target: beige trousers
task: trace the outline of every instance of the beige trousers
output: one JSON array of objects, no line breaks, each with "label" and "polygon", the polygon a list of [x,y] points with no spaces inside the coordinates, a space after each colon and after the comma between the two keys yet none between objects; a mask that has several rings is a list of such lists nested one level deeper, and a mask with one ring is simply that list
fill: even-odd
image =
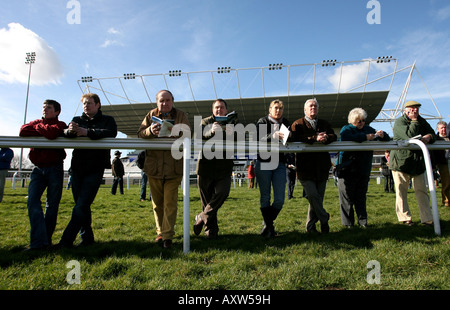
[{"label": "beige trousers", "polygon": [[150,188],[152,203],[156,226],[156,230],[157,234],[162,236],[163,240],[171,240],[175,234],[174,227],[176,222],[177,214],[178,190],[181,183],[182,177],[166,180],[153,178],[148,175],[148,180]]},{"label": "beige trousers", "polygon": [[407,195],[409,184],[409,180],[412,180],[413,189],[414,189],[419,209],[420,217],[422,223],[432,222],[433,219],[430,204],[429,197],[425,181],[425,173],[420,175],[414,176],[398,171],[392,171],[395,186],[396,198],[396,212],[399,221],[410,221],[412,218],[407,199]]}]

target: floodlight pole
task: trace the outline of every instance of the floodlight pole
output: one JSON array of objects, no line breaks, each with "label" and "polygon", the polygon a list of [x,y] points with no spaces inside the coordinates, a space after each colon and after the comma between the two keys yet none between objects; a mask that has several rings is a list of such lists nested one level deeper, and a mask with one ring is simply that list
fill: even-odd
[{"label": "floodlight pole", "polygon": [[[26,53],[26,60],[25,64],[29,64],[29,69],[28,80],[27,89],[26,102],[24,116],[24,120],[23,124],[26,124],[27,112],[29,93],[31,74],[31,68],[33,63],[35,63],[36,56],[35,52],[28,52],[30,53]],[[23,152],[23,148],[21,148],[20,158],[19,169],[19,175],[21,175],[22,168]]]}]

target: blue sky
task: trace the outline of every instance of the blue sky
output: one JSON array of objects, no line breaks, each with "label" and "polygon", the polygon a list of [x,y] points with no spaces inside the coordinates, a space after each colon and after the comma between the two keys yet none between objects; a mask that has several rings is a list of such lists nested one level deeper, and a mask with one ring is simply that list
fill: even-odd
[{"label": "blue sky", "polygon": [[[36,50],[37,58],[32,70],[27,122],[40,117],[42,103],[46,98],[59,100],[63,110],[60,119],[68,123],[73,116],[82,113],[77,109],[82,92],[76,82],[83,76],[104,77],[121,76],[125,73],[148,74],[164,73],[174,69],[189,71],[213,70],[219,66],[238,68],[260,67],[277,62],[289,65],[320,62],[324,59],[336,59],[340,61],[352,61],[391,55],[399,60],[399,68],[415,63],[445,121],[450,113],[450,60],[448,56],[450,49],[450,4],[447,0],[397,1],[380,0],[380,24],[369,24],[366,17],[374,7],[367,8],[368,0],[349,0],[341,1],[325,0],[309,1],[229,0],[225,1],[207,0],[131,0],[127,1],[105,0],[32,0],[7,1],[0,0],[0,102],[0,135],[17,135],[23,120],[27,87],[28,67],[24,64],[26,52]],[[408,98],[427,103],[430,97],[416,74]],[[80,5],[80,23],[68,23],[68,15],[72,16],[75,1]],[[433,107],[426,105],[423,110],[429,113],[436,113]]]}]

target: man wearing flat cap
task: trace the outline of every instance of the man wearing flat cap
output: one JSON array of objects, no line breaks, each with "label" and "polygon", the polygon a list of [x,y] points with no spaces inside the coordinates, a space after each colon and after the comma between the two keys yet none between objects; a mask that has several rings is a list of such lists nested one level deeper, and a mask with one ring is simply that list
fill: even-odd
[{"label": "man wearing flat cap", "polygon": [[[398,221],[410,226],[413,224],[411,214],[407,200],[407,195],[410,179],[412,182],[419,209],[421,223],[427,225],[432,225],[432,216],[428,192],[427,191],[425,173],[426,169],[423,154],[421,150],[400,149],[391,151],[390,166],[392,170],[394,180],[396,196],[396,210]],[[393,140],[408,140],[419,135],[421,136],[420,140],[426,144],[435,143],[436,137],[433,129],[425,119],[419,115],[419,109],[421,104],[415,101],[409,101],[405,103],[404,114],[396,120],[393,128],[394,134]]]}]

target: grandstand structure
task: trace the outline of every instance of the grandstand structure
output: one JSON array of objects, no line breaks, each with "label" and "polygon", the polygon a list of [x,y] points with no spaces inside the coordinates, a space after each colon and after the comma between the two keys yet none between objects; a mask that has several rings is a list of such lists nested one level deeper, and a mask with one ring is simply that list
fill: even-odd
[{"label": "grandstand structure", "polygon": [[303,106],[307,99],[316,98],[320,104],[319,117],[328,120],[337,133],[343,125],[347,124],[347,114],[353,107],[362,107],[368,114],[367,124],[374,122],[392,122],[401,114],[415,72],[431,98],[422,102],[421,115],[428,119],[442,119],[440,112],[419,73],[415,64],[399,67],[399,60],[389,55],[377,58],[352,61],[324,60],[317,63],[290,65],[275,63],[264,67],[244,68],[233,68],[229,66],[220,66],[212,70],[187,72],[178,69],[170,70],[166,73],[148,74],[125,73],[121,76],[111,77],[83,77],[77,81],[82,93],[93,92],[99,94],[102,102],[102,110],[115,118],[120,132],[131,138],[135,138],[138,128],[148,111],[156,107],[156,93],[162,89],[168,89],[173,93],[175,100],[174,106],[186,112],[192,125],[196,115],[203,117],[211,115],[211,107],[214,100],[218,98],[226,99],[228,106],[228,111],[237,111],[239,122],[245,125],[253,123],[267,114],[270,102],[276,98],[284,102],[284,116],[292,122],[303,116]]}]

